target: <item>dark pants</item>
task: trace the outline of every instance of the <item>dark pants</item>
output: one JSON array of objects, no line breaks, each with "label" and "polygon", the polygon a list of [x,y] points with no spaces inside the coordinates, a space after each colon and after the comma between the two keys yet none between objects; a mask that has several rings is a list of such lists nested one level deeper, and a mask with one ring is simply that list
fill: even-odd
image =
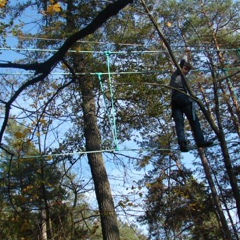
[{"label": "dark pants", "polygon": [[185,137],[184,124],[184,114],[185,114],[188,120],[192,130],[196,143],[198,143],[204,141],[204,138],[201,129],[198,117],[197,117],[193,104],[192,100],[186,95],[181,93],[179,93],[172,97],[172,104],[173,118],[175,122],[176,131],[178,139],[178,142],[185,141],[186,141]]}]

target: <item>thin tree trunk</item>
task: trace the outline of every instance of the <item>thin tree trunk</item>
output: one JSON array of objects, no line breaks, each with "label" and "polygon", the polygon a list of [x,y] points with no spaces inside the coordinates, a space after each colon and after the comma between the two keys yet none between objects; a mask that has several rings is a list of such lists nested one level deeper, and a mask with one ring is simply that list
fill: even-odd
[{"label": "thin tree trunk", "polygon": [[[88,158],[90,166],[95,187],[95,191],[99,207],[101,222],[103,238],[105,240],[119,240],[120,238],[119,231],[117,223],[117,216],[115,210],[109,182],[108,177],[104,163],[103,158],[101,153],[88,153]],[[86,141],[86,151],[97,151],[101,150],[101,138],[97,123],[96,110],[94,95],[87,82],[81,84],[82,92],[82,97],[83,101],[82,105],[84,117],[84,133]]]},{"label": "thin tree trunk", "polygon": [[227,240],[231,240],[231,234],[224,214],[221,205],[220,200],[215,187],[214,182],[212,178],[209,166],[208,161],[202,148],[199,148],[199,152],[203,167],[210,187],[213,199],[216,209],[216,210],[222,226],[223,235],[223,239]]},{"label": "thin tree trunk", "polygon": [[[46,239],[52,239],[52,231],[50,221],[50,210],[48,204],[47,198],[46,187],[44,183],[45,179],[44,168],[43,164],[43,160],[41,158],[41,178],[42,184],[41,182],[42,200],[42,204],[43,206],[42,213],[44,217],[42,220],[43,225],[43,229],[42,236],[47,237]],[[45,240],[45,238],[42,239]]]},{"label": "thin tree trunk", "polygon": [[[224,131],[222,126],[221,115],[219,107],[220,106],[218,92],[219,87],[222,88],[222,83],[218,84],[217,80],[215,76],[215,72],[211,69],[212,76],[214,88],[214,98],[216,111],[216,115],[218,126],[218,132],[215,131],[216,134],[220,143],[222,152],[223,153],[225,168],[226,168],[230,183],[236,203],[238,217],[240,220],[240,192],[239,190],[237,178],[233,170],[232,164],[227,145],[225,136]],[[209,27],[212,31],[214,44],[215,44],[219,61],[222,68],[224,68],[224,59],[222,53],[218,50],[220,50],[220,46],[218,42],[217,36],[217,32],[215,31],[213,26],[212,21],[208,21]],[[205,15],[207,19],[210,19],[204,9],[204,5],[202,1],[200,1],[202,6],[202,11],[204,15]],[[213,68],[214,64],[212,59],[209,55],[210,65],[210,67]],[[227,101],[227,105],[228,105],[230,109],[232,107],[230,106]],[[238,109],[238,105],[236,105],[236,109]],[[233,111],[230,111],[230,115],[231,113]],[[238,110],[237,113],[238,115]]]},{"label": "thin tree trunk", "polygon": [[43,209],[41,211],[41,217],[42,221],[41,226],[41,240],[47,240],[47,231],[46,216],[46,211],[47,210]]},{"label": "thin tree trunk", "polygon": [[[198,85],[203,97],[206,103],[208,111],[210,112],[208,113],[212,115],[212,119],[216,120],[215,121],[215,122],[217,121],[211,113],[210,108],[208,106],[208,100],[206,99],[206,95],[203,88],[202,87],[200,83]],[[235,233],[236,239],[238,239],[238,236],[236,234],[236,230],[234,229],[236,229],[234,225],[232,220],[232,216],[230,215],[229,210],[227,207],[227,205],[226,201],[222,198],[222,201],[225,206],[227,212],[230,220],[232,224],[231,224],[233,229]],[[225,155],[224,159],[229,159],[230,162],[230,158],[227,147],[226,150],[222,150],[224,157]],[[226,146],[225,145],[226,141],[225,142],[225,138],[224,136],[220,139],[223,139],[223,141],[221,141],[221,146]],[[222,132],[223,131],[219,131],[219,136],[221,136]],[[216,184],[219,186],[220,192],[221,190],[219,184]],[[230,175],[231,173],[232,175],[233,170],[232,168]],[[216,111],[216,112],[220,112],[218,111],[220,110]],[[225,166],[226,168],[226,164],[225,162]],[[223,148],[225,147],[221,147]],[[225,161],[226,163],[226,160]]]},{"label": "thin tree trunk", "polygon": [[[239,219],[240,217],[240,195],[237,178],[234,172],[229,153],[225,136],[223,127],[222,125],[221,114],[219,106],[220,106],[218,92],[218,87],[217,80],[216,80],[214,72],[212,70],[212,76],[214,88],[214,92],[215,110],[216,118],[218,126],[218,132],[215,132],[217,136],[220,143],[221,148],[223,156],[225,166],[229,179],[233,194],[234,198],[235,198],[238,216]],[[211,66],[213,66],[211,57],[210,60]]]},{"label": "thin tree trunk", "polygon": [[[196,101],[203,113],[206,119],[217,136],[220,143],[224,159],[225,166],[230,182],[235,200],[236,200],[236,204],[238,215],[239,219],[240,217],[240,194],[238,186],[237,179],[234,173],[226,142],[220,119],[220,117],[219,112],[216,111],[218,126],[215,123],[211,117],[210,113],[207,110],[204,105],[196,96],[189,85],[184,76],[183,77],[184,81],[188,90],[190,97],[191,97]],[[178,69],[180,70],[180,67],[177,62],[174,56],[170,46],[167,40],[163,34],[158,26],[157,22],[155,20],[148,9],[144,0],[140,0],[144,8],[150,19],[157,31],[160,37],[164,43],[166,47],[171,58]],[[216,106],[217,110],[219,107],[218,102],[216,102],[218,99],[217,92],[215,88],[214,90]],[[213,82],[216,87],[216,80],[214,74],[213,77]],[[212,63],[211,66],[215,66]]]}]

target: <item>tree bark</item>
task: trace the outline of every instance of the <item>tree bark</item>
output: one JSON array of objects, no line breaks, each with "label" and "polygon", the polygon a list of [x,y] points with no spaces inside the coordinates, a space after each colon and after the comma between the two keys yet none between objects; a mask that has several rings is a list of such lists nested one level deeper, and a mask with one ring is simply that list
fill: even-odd
[{"label": "tree bark", "polygon": [[222,226],[223,239],[229,240],[233,239],[231,237],[231,235],[226,219],[222,209],[219,197],[216,190],[214,182],[212,178],[209,166],[208,161],[202,148],[199,148],[199,152],[203,167],[211,190],[211,193],[213,198],[214,206],[215,204],[217,214]]},{"label": "tree bark", "polygon": [[[70,36],[58,50],[56,53],[43,63],[23,64],[14,63],[8,62],[10,63],[0,63],[0,68],[15,68],[29,70],[35,70],[36,76],[31,79],[23,84],[22,86],[18,88],[8,102],[5,103],[5,115],[2,126],[0,132],[0,143],[1,143],[9,118],[10,111],[12,103],[16,100],[23,91],[28,87],[33,85],[44,80],[54,68],[64,57],[67,52],[76,42],[76,41],[81,39],[93,33],[105,23],[109,19],[115,15],[130,3],[133,3],[133,0],[118,0],[110,4],[97,15],[90,24],[86,26],[86,27]],[[3,149],[1,145],[0,146]]]},{"label": "tree bark", "polygon": [[95,191],[98,203],[100,214],[102,230],[103,238],[105,240],[119,240],[120,238],[119,231],[117,223],[117,216],[115,210],[109,182],[108,177],[104,163],[102,153],[95,153],[93,152],[101,150],[101,141],[100,132],[97,125],[96,108],[95,102],[94,95],[88,84],[85,83],[81,84],[82,90],[82,98],[83,102],[82,105],[84,117],[84,132],[86,143],[86,150],[92,152],[88,154],[88,158],[89,162],[95,187]]},{"label": "tree bark", "polygon": [[[183,78],[190,96],[199,106],[212,129],[215,133],[220,143],[224,159],[225,167],[227,171],[235,200],[236,200],[236,205],[239,219],[240,217],[240,194],[238,186],[237,179],[234,173],[226,142],[226,141],[223,130],[221,125],[220,116],[219,112],[216,109],[216,114],[218,123],[218,127],[215,123],[211,117],[211,114],[207,110],[204,105],[196,96],[189,85],[184,76],[183,77]],[[170,56],[176,67],[180,70],[182,70],[181,69],[175,58],[170,45],[162,32],[158,26],[157,22],[155,20],[151,14],[144,0],[140,0],[145,10],[154,26],[167,49]],[[215,87],[214,92],[215,96],[216,108],[219,108],[218,102],[217,88]],[[217,85],[217,81],[212,71],[212,75],[214,86],[218,86]]]},{"label": "tree bark", "polygon": [[46,211],[47,210],[43,209],[41,211],[41,217],[42,221],[41,226],[41,240],[47,240],[47,231],[46,216]]}]

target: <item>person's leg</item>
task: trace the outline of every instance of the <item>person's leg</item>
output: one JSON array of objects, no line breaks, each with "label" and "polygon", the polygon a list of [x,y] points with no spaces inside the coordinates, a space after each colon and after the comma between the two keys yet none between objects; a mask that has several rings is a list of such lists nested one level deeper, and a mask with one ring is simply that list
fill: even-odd
[{"label": "person's leg", "polygon": [[185,138],[184,121],[183,113],[180,108],[175,108],[173,111],[173,117],[175,124],[176,132],[178,140],[178,143],[182,152],[186,152],[188,151],[187,147],[187,143]]},{"label": "person's leg", "polygon": [[212,142],[205,141],[204,138],[201,128],[199,120],[194,108],[193,110],[193,108],[192,104],[189,104],[182,109],[186,116],[188,120],[190,125],[193,132],[194,138],[198,147],[206,147],[212,145]]},{"label": "person's leg", "polygon": [[195,112],[192,108],[192,104],[189,105],[188,105],[184,108],[184,112],[188,120],[190,125],[193,132],[193,133],[196,143],[204,141],[204,138],[199,121],[199,120]]},{"label": "person's leg", "polygon": [[174,109],[173,113],[173,117],[175,124],[176,131],[178,139],[178,142],[185,141],[185,137],[184,124],[184,119],[182,111],[179,109]]}]

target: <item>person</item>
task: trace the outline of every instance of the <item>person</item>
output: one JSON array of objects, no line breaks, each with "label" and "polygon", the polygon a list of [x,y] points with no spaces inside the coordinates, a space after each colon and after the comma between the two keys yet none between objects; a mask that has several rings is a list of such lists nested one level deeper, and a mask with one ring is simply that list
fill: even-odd
[{"label": "person", "polygon": [[198,117],[194,108],[194,104],[193,99],[189,97],[186,84],[184,81],[183,75],[186,76],[190,71],[193,67],[188,61],[187,56],[184,56],[181,61],[179,65],[182,70],[178,69],[172,74],[170,84],[172,88],[171,99],[172,114],[175,124],[176,132],[180,149],[180,151],[184,152],[188,152],[188,147],[187,142],[185,137],[184,122],[184,113],[187,118],[191,127],[193,134],[197,147],[209,147],[214,143],[211,141],[206,141],[203,135]]}]

